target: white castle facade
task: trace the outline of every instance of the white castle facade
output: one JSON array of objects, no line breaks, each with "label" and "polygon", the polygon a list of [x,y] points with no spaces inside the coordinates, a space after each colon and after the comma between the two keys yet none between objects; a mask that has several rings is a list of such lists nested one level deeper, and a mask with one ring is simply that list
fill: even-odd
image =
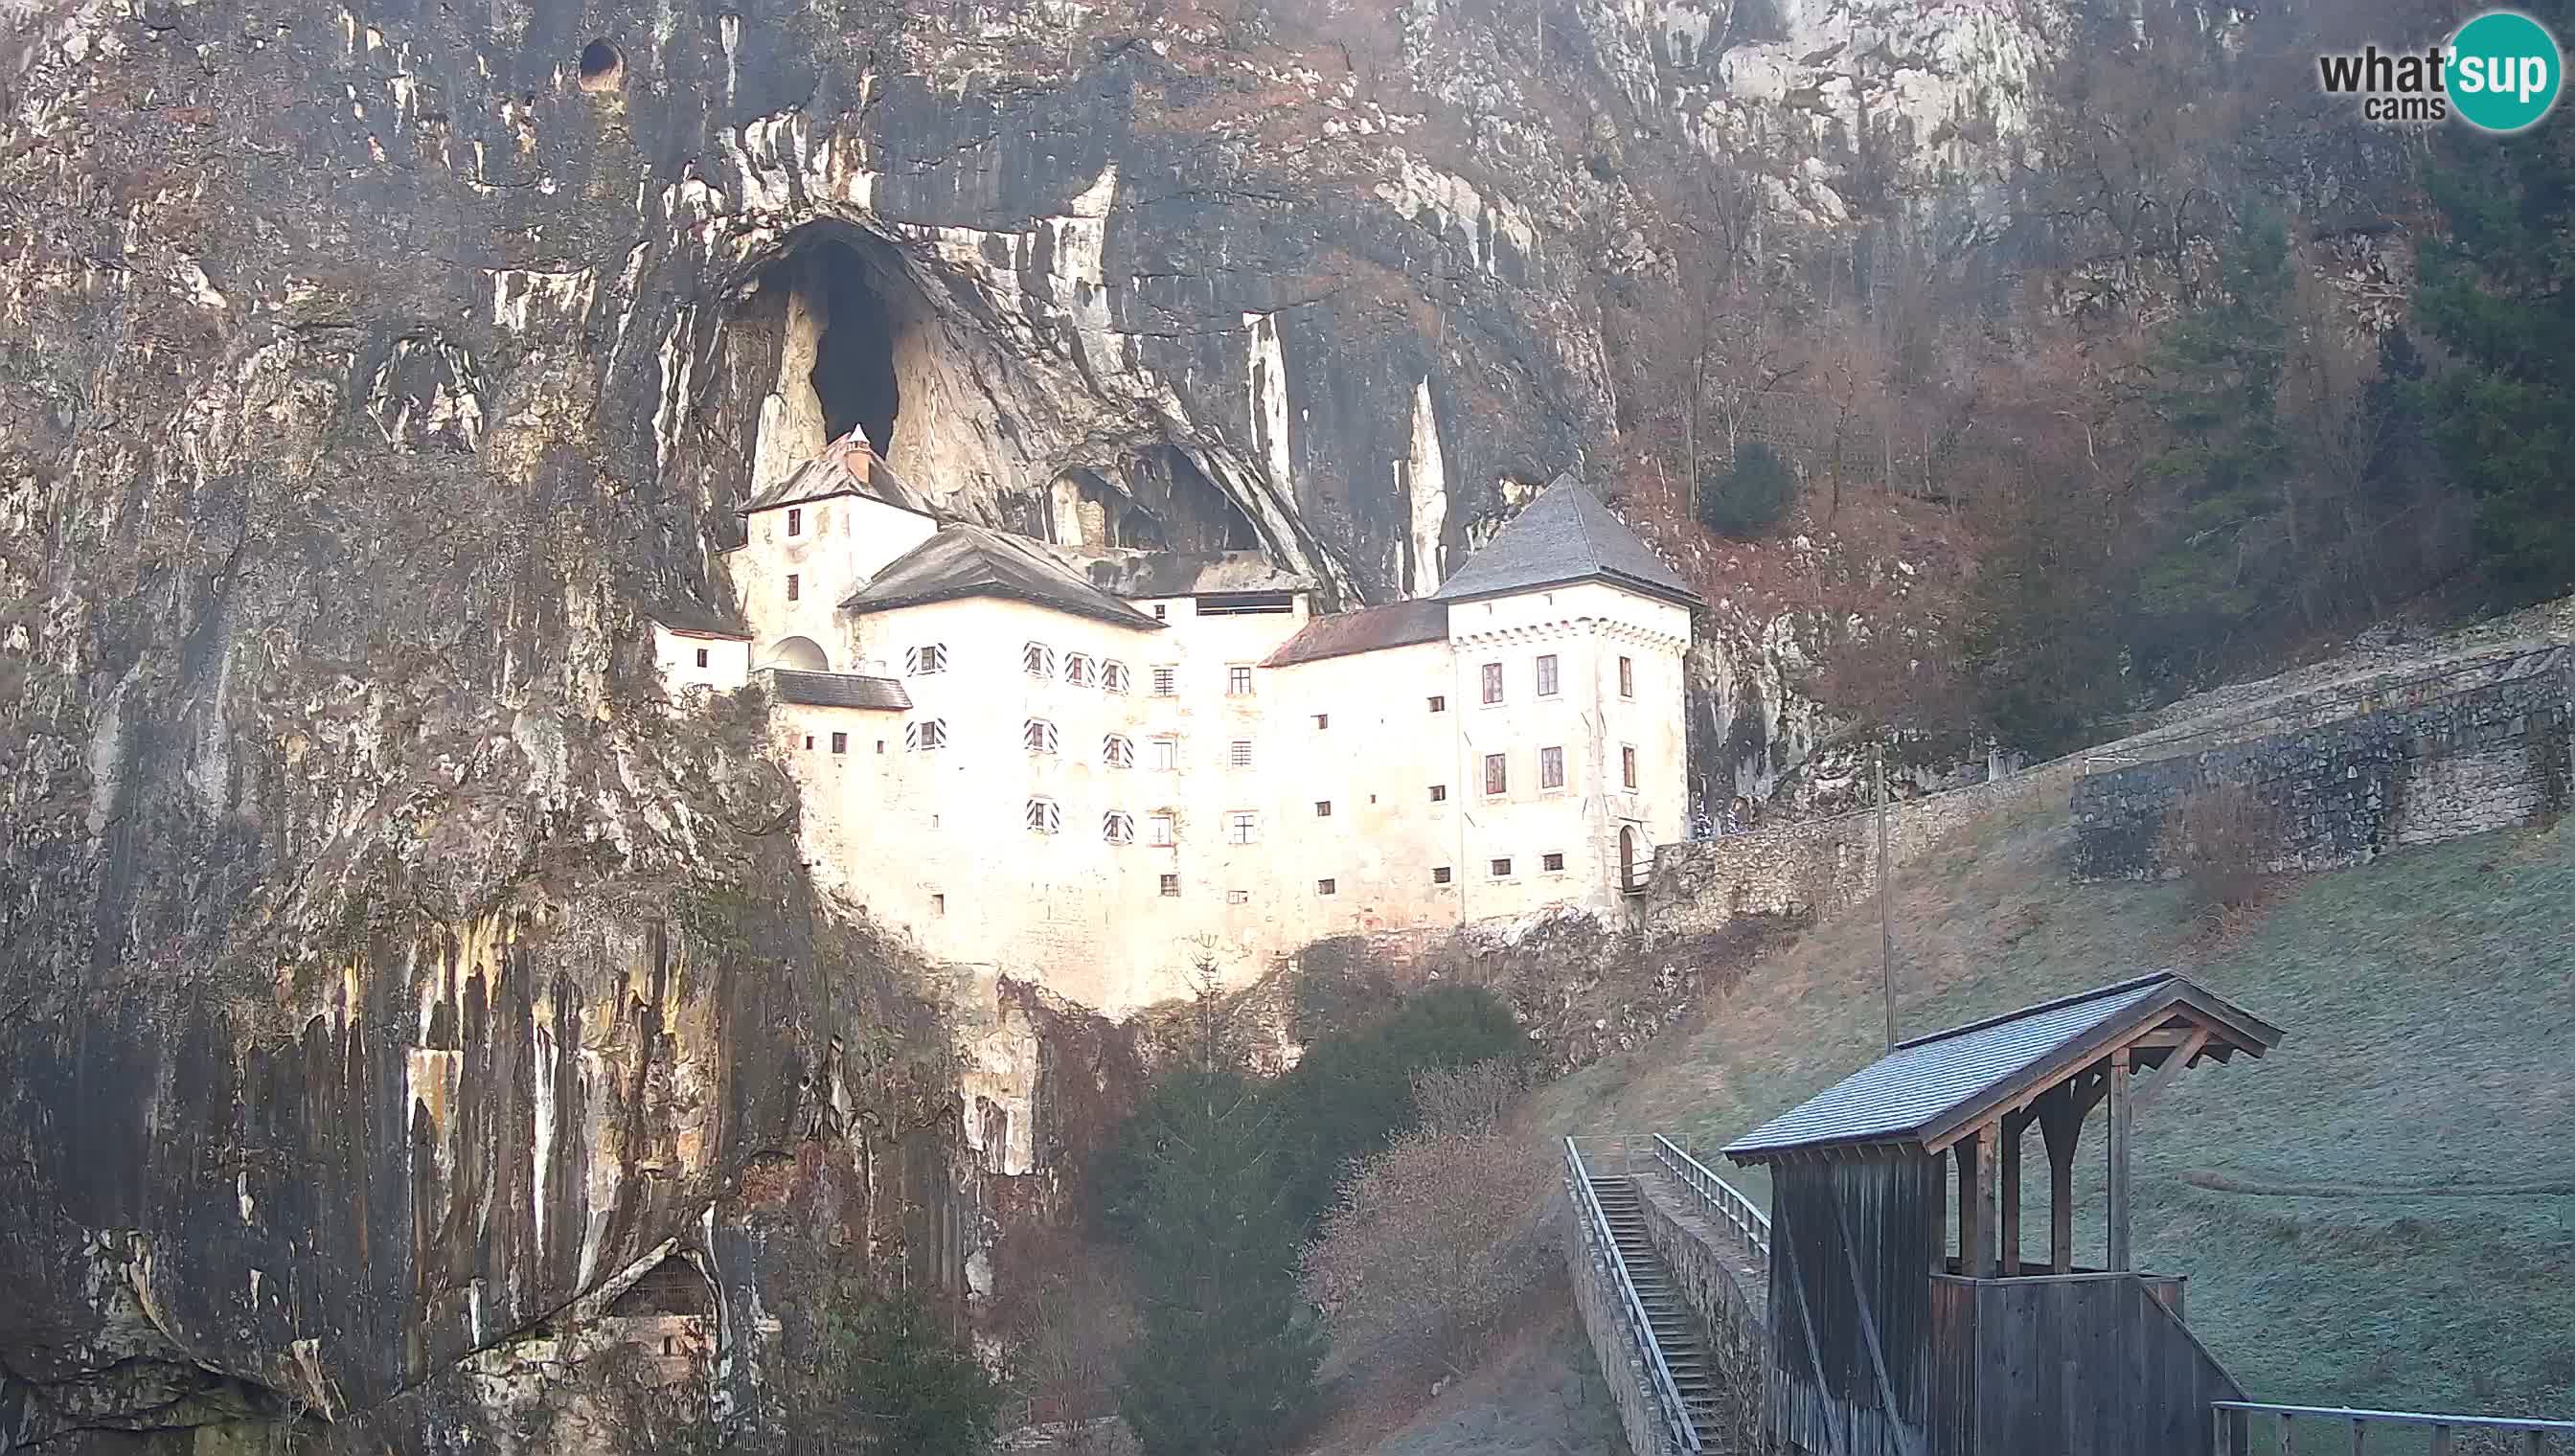
[{"label": "white castle facade", "polygon": [[1570,905],[1613,916],[1643,880],[1654,844],[1682,835],[1685,811],[1682,661],[1696,598],[1579,483],[1560,479],[1427,598],[1319,617],[1308,586],[1254,553],[1079,552],[940,518],[851,440],[754,498],[731,572],[744,600],[738,621],[682,611],[657,620],[659,662],[675,693],[768,686],[778,741],[803,790],[802,850],[819,882],[909,933],[938,961],[1029,978],[1114,1017],[1188,991],[1192,963],[1210,957],[1237,984],[1313,940],[1343,933],[1434,929]]}]

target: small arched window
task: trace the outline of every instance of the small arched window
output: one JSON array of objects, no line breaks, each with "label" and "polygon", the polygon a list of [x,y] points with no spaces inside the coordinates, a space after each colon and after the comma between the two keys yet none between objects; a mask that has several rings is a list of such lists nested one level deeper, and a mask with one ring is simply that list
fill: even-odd
[{"label": "small arched window", "polygon": [[1132,683],[1130,671],[1125,664],[1113,660],[1103,662],[1100,666],[1100,686],[1106,691],[1118,694],[1128,694],[1131,690]]},{"label": "small arched window", "polygon": [[1135,761],[1135,747],[1131,738],[1117,733],[1109,733],[1104,736],[1102,747],[1102,760],[1105,765],[1116,768],[1133,768]]},{"label": "small arched window", "polygon": [[1058,735],[1056,728],[1052,723],[1039,719],[1029,719],[1024,726],[1024,746],[1031,752],[1052,754],[1058,751]]},{"label": "small arched window", "polygon": [[1118,810],[1111,810],[1104,813],[1102,823],[1102,834],[1105,841],[1115,845],[1125,845],[1134,843],[1134,820],[1132,814]]},{"label": "small arched window", "polygon": [[1027,801],[1025,821],[1029,829],[1036,832],[1051,834],[1061,831],[1061,815],[1059,807],[1054,800],[1040,797],[1033,797]]},{"label": "small arched window", "polygon": [[1070,685],[1080,687],[1094,686],[1096,678],[1093,660],[1085,655],[1077,653],[1066,655],[1064,669],[1064,680]]},{"label": "small arched window", "polygon": [[1030,642],[1024,646],[1023,660],[1024,672],[1033,677],[1051,678],[1055,675],[1056,655],[1052,648],[1040,643]]}]

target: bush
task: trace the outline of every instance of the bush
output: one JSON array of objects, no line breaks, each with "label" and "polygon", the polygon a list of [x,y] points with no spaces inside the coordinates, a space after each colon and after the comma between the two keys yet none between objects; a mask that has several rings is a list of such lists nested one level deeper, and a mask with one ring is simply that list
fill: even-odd
[{"label": "bush", "polygon": [[910,1291],[863,1292],[853,1282],[828,1314],[819,1380],[805,1392],[799,1429],[827,1436],[822,1449],[863,1453],[914,1453],[918,1456],[971,1456],[989,1450],[997,1434],[1002,1402],[1002,1389],[973,1353],[948,1337],[932,1310]]},{"label": "bush", "polygon": [[2281,827],[2274,809],[2240,784],[2216,784],[2199,788],[2166,814],[2164,829],[2167,861],[2183,865],[2195,900],[2204,913],[2242,909],[2259,899],[2270,864],[2279,852]]},{"label": "bush", "polygon": [[1747,539],[1780,522],[1796,499],[1796,480],[1786,463],[1767,445],[1754,441],[1741,446],[1728,468],[1704,470],[1698,484],[1697,519],[1709,530],[1730,538]]}]

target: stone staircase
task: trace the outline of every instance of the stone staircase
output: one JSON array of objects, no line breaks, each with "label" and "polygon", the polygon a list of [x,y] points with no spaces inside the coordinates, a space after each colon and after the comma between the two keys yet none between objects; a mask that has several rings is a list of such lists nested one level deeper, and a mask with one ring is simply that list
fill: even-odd
[{"label": "stone staircase", "polygon": [[1710,1435],[1716,1410],[1715,1372],[1697,1315],[1681,1298],[1668,1268],[1647,1238],[1637,1182],[1631,1175],[1594,1175],[1587,1181],[1609,1225],[1618,1257],[1643,1306],[1651,1332],[1694,1429],[1704,1443]]}]

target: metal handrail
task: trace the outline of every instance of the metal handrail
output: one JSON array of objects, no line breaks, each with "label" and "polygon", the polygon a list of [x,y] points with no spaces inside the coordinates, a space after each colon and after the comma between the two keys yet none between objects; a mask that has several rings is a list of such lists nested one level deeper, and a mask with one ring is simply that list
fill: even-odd
[{"label": "metal handrail", "polygon": [[1606,1257],[1624,1307],[1629,1330],[1646,1366],[1678,1450],[1695,1453],[1702,1449],[1696,1432],[1617,1247],[1614,1234],[1590,1184],[1589,1177],[1573,1137],[1564,1138],[1569,1187],[1578,1205],[1577,1216],[1583,1217]]},{"label": "metal handrail", "polygon": [[1654,1156],[1667,1173],[1698,1196],[1711,1211],[1730,1225],[1749,1247],[1765,1261],[1770,1257],[1770,1217],[1753,1201],[1664,1135],[1653,1135]]},{"label": "metal handrail", "polygon": [[[2532,1456],[2545,1450],[2544,1437],[2549,1433],[2575,1435],[2575,1421],[2395,1411],[2341,1407],[2315,1407],[2251,1401],[2215,1401],[2211,1403],[2216,1449],[2223,1456],[2242,1456],[2249,1448],[2249,1419],[2255,1415],[2269,1415],[2278,1418],[2280,1450],[2288,1452],[2291,1433],[2296,1421],[2309,1420],[2327,1423],[2348,1422],[2352,1429],[2352,1452],[2362,1453],[2365,1429],[2372,1423],[2431,1427],[2433,1435],[2432,1450],[2440,1456],[2448,1456],[2453,1428],[2525,1432]],[[2243,1441],[2233,1440],[2228,1417],[2231,1411],[2246,1425]]]}]

